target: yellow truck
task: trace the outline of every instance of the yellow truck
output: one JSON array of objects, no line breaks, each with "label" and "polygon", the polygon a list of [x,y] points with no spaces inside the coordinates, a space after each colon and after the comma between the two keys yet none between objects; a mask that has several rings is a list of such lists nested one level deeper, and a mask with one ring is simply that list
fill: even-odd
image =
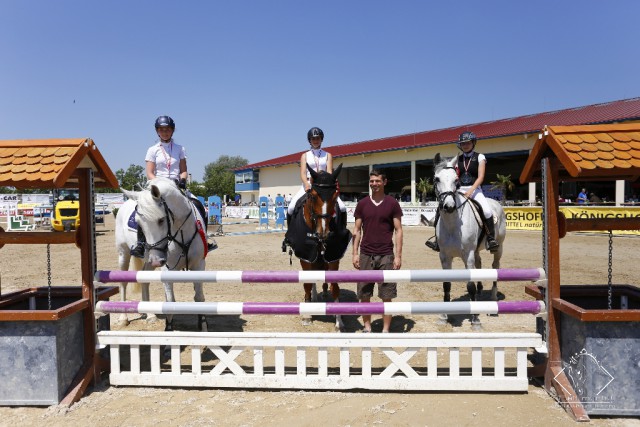
[{"label": "yellow truck", "polygon": [[69,231],[77,229],[80,224],[80,209],[78,197],[78,190],[72,190],[64,189],[58,191],[58,195],[54,194],[54,198],[55,206],[51,215],[51,226],[54,231]]}]

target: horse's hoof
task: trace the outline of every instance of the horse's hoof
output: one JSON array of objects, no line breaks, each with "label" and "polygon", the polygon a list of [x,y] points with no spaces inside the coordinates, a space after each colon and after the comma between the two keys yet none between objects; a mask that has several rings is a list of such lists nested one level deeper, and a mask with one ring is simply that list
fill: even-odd
[{"label": "horse's hoof", "polygon": [[304,317],[306,318],[302,318],[302,325],[305,326],[311,326],[312,324],[312,319],[309,317]]},{"label": "horse's hoof", "polygon": [[479,322],[474,322],[476,323],[472,323],[471,326],[472,331],[481,331],[483,328],[481,323]]},{"label": "horse's hoof", "polygon": [[157,316],[153,315],[147,315],[146,319],[145,319],[147,323],[154,323],[160,320],[159,319]]},{"label": "horse's hoof", "polygon": [[115,322],[115,326],[121,328],[129,326],[130,322],[128,319],[121,319]]},{"label": "horse's hoof", "polygon": [[437,323],[441,325],[447,324],[448,322],[448,316],[445,314],[441,314],[438,318],[438,319]]}]

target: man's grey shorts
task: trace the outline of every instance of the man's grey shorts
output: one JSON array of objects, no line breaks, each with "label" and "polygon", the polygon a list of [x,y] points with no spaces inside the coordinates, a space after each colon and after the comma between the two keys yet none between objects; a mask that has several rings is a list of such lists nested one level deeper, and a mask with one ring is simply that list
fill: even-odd
[{"label": "man's grey shorts", "polygon": [[[360,254],[360,270],[393,270],[394,255],[376,255]],[[397,297],[397,284],[394,282],[385,282],[378,285],[378,297],[381,299],[392,299]],[[358,299],[365,297],[371,298],[373,296],[374,282],[358,282],[357,287],[357,293]]]}]

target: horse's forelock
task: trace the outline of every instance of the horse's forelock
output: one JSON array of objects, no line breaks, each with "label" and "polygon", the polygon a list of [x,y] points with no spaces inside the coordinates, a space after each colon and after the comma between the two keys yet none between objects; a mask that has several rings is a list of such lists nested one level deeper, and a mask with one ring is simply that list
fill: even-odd
[{"label": "horse's forelock", "polygon": [[449,159],[444,158],[435,166],[434,173],[436,174],[440,172],[442,170],[447,167],[449,167]]},{"label": "horse's forelock", "polygon": [[323,201],[328,202],[336,191],[336,185],[337,179],[331,174],[325,171],[320,171],[317,176],[317,178],[314,182],[312,187],[320,197]]},{"label": "horse's forelock", "polygon": [[138,202],[138,212],[145,218],[155,222],[165,216],[164,209],[162,203],[153,197],[150,191],[141,192],[137,202]]}]

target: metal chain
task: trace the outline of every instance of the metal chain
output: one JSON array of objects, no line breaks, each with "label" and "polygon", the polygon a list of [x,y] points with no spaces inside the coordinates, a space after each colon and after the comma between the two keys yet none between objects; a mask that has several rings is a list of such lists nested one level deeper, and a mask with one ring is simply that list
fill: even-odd
[{"label": "metal chain", "polygon": [[50,244],[47,244],[47,269],[48,291],[48,310],[52,310],[51,297],[51,290],[52,292],[51,284],[52,280],[51,279],[51,263],[50,248]]},{"label": "metal chain", "polygon": [[612,248],[613,250],[612,239],[613,235],[612,230],[609,230],[609,235],[608,258],[608,309],[611,310],[612,308]]}]

